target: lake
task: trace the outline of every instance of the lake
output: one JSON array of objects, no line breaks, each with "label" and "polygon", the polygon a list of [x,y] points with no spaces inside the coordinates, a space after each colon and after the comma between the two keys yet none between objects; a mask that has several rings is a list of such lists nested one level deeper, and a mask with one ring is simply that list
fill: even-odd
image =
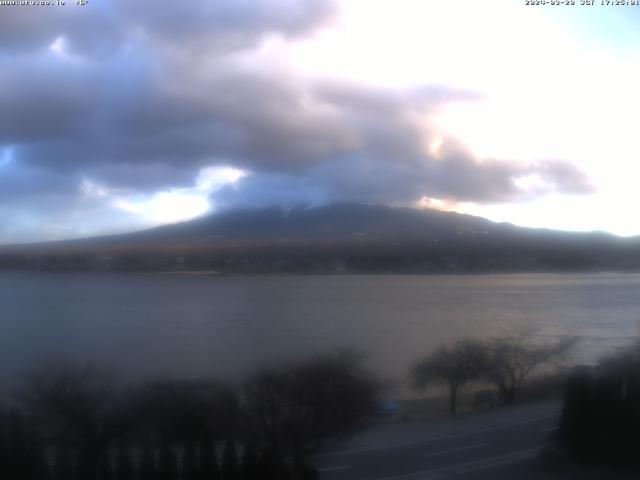
[{"label": "lake", "polygon": [[582,337],[572,360],[587,363],[637,337],[640,317],[640,274],[591,274],[585,275],[539,274],[424,276],[396,275],[286,276],[200,276],[178,275],[10,273],[3,271],[0,275],[0,328],[1,382],[4,386],[34,367],[58,359],[109,364],[126,377],[169,375],[174,377],[209,376],[239,379],[262,364],[293,356],[325,351],[337,346],[355,346],[369,353],[369,365],[388,378],[403,379],[412,361],[442,344],[463,336],[489,337],[524,322],[539,327],[538,334],[548,338],[568,334]]}]

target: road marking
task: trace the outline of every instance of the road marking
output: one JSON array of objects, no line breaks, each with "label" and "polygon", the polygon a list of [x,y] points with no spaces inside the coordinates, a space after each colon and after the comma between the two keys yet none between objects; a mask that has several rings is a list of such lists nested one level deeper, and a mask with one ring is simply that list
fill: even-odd
[{"label": "road marking", "polygon": [[449,454],[449,453],[453,453],[468,450],[480,448],[484,447],[488,445],[487,443],[482,443],[463,447],[459,447],[445,450],[426,454],[423,456],[427,457],[431,457]]},{"label": "road marking", "polygon": [[322,472],[328,472],[335,471],[346,470],[352,468],[351,466],[337,466],[333,467],[328,467],[318,468],[317,471]]},{"label": "road marking", "polygon": [[549,433],[553,432],[557,430],[557,427],[552,427],[550,428],[546,428],[541,430],[543,434],[544,433]]},{"label": "road marking", "polygon": [[412,479],[421,480],[425,480],[428,478],[444,478],[443,475],[448,475],[452,473],[466,473],[479,470],[506,465],[519,461],[534,458],[539,450],[538,448],[517,451],[509,454],[493,457],[486,459],[451,465],[432,469],[413,472],[399,475],[383,477],[370,477],[370,480],[408,480]]},{"label": "road marking", "polygon": [[507,428],[524,424],[536,422],[559,417],[559,413],[554,413],[522,420],[509,422],[488,427],[472,429],[451,434],[446,434],[426,439],[415,441],[388,445],[384,446],[368,447],[362,447],[330,452],[316,454],[312,457],[317,458],[332,456],[340,456],[354,454],[371,452],[420,445],[433,442],[472,435]]}]

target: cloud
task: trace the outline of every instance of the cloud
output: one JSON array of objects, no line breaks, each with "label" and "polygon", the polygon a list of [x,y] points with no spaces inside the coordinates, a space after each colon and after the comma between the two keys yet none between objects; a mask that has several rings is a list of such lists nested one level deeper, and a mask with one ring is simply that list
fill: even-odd
[{"label": "cloud", "polygon": [[140,0],[133,2],[126,0],[96,1],[86,8],[75,8],[70,1],[65,7],[47,8],[45,13],[43,8],[29,7],[16,8],[6,7],[0,19],[0,51],[11,52],[27,52],[46,48],[62,36],[71,52],[89,56],[102,56],[112,54],[140,39],[163,44],[162,48],[186,48],[211,51],[226,52],[247,48],[259,42],[266,34],[278,34],[287,37],[303,35],[327,22],[335,15],[336,7],[332,0],[192,0],[188,4],[167,0]]},{"label": "cloud", "polygon": [[108,214],[108,210],[103,199],[88,199],[82,194],[80,177],[68,172],[26,166],[14,161],[0,167],[0,243],[73,237],[83,234],[83,229],[94,230],[96,224]]},{"label": "cloud", "polygon": [[195,48],[214,47],[217,51],[244,49],[253,44],[265,35],[275,33],[288,37],[302,35],[324,23],[334,16],[336,7],[333,1],[329,0],[200,0],[191,1],[188,5],[179,2],[148,0],[133,2],[126,0],[115,0],[113,5],[120,17],[127,19],[126,24],[137,27],[156,41]]},{"label": "cloud", "polygon": [[[256,173],[240,180],[233,189],[223,189],[215,193],[212,198],[213,204],[224,207],[257,206],[276,203],[289,206],[301,203],[321,204],[333,201],[346,201],[404,205],[414,205],[424,197],[437,198],[451,205],[461,202],[488,203],[521,202],[556,192],[585,194],[593,192],[593,188],[580,170],[562,161],[538,162],[534,164],[521,164],[495,160],[487,160],[480,162],[469,152],[460,151],[458,156],[435,159],[423,156],[415,159],[398,157],[392,162],[379,157],[357,155],[321,164],[302,175],[290,174]],[[536,177],[535,186],[525,180]]]},{"label": "cloud", "polygon": [[[337,12],[333,0],[194,1],[189,3],[113,0],[82,9],[52,8],[48,15],[31,8],[11,8],[0,19],[0,148],[11,148],[12,164],[0,164],[0,212],[6,220],[0,231],[0,239],[17,238],[20,224],[25,232],[49,231],[53,237],[100,231],[100,218],[105,229],[136,228],[165,217],[158,213],[180,202],[171,219],[187,215],[197,203],[199,213],[210,204],[216,207],[343,200],[403,204],[415,202],[426,196],[453,201],[494,202],[520,201],[553,192],[589,192],[588,180],[571,164],[545,160],[524,164],[515,160],[479,158],[457,140],[444,136],[431,122],[432,115],[454,102],[474,102],[480,98],[476,92],[439,85],[387,88],[336,80],[302,77],[290,69],[261,69],[247,61],[246,52],[260,57],[262,41],[273,35],[293,41],[327,24]],[[224,166],[248,173],[230,185],[208,190],[195,187],[204,170]]]}]

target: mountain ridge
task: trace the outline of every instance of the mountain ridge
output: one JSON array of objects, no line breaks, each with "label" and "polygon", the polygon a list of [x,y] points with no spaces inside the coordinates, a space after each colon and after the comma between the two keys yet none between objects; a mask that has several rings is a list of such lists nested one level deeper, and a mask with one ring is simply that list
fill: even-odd
[{"label": "mountain ridge", "polygon": [[59,270],[113,270],[117,271],[210,270],[229,272],[426,272],[600,270],[605,269],[640,270],[640,239],[619,237],[603,232],[565,232],[554,230],[525,228],[458,213],[433,210],[350,203],[336,203],[315,207],[299,206],[288,209],[277,206],[228,210],[187,221],[124,234],[0,248],[0,268]]}]

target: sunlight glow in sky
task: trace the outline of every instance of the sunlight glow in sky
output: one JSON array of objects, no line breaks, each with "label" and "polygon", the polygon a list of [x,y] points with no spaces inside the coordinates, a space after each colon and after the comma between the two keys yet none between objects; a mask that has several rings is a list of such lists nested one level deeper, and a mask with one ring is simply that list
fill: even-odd
[{"label": "sunlight glow in sky", "polygon": [[[640,16],[624,9],[614,13],[594,6],[592,11],[524,8],[521,2],[507,0],[490,2],[436,2],[417,0],[355,0],[346,3],[340,24],[293,48],[292,60],[310,75],[340,75],[349,79],[386,85],[407,86],[426,82],[454,86],[479,93],[480,100],[450,104],[430,119],[446,134],[461,140],[481,158],[506,158],[527,162],[548,158],[568,160],[585,172],[596,191],[586,196],[564,195],[560,192],[531,202],[492,205],[443,201],[447,208],[521,225],[572,230],[602,229],[622,235],[640,234],[640,221],[629,215],[628,206],[640,202],[640,190],[632,173],[640,158],[640,144],[637,140],[637,114],[640,110],[640,98],[633,85],[640,85],[640,33],[629,34],[630,16],[640,23]],[[443,144],[439,136],[430,145],[433,153]]]},{"label": "sunlight glow in sky", "polygon": [[[233,185],[247,173],[240,170],[228,167],[210,167],[200,170],[194,186],[185,188],[176,188],[165,191],[155,192],[149,195],[132,197],[114,195],[113,202],[114,207],[129,213],[143,217],[152,225],[171,223],[190,219],[206,213],[210,210],[211,205],[208,199],[213,192],[227,185]],[[104,190],[99,190],[95,193],[100,196],[110,194]]]}]

